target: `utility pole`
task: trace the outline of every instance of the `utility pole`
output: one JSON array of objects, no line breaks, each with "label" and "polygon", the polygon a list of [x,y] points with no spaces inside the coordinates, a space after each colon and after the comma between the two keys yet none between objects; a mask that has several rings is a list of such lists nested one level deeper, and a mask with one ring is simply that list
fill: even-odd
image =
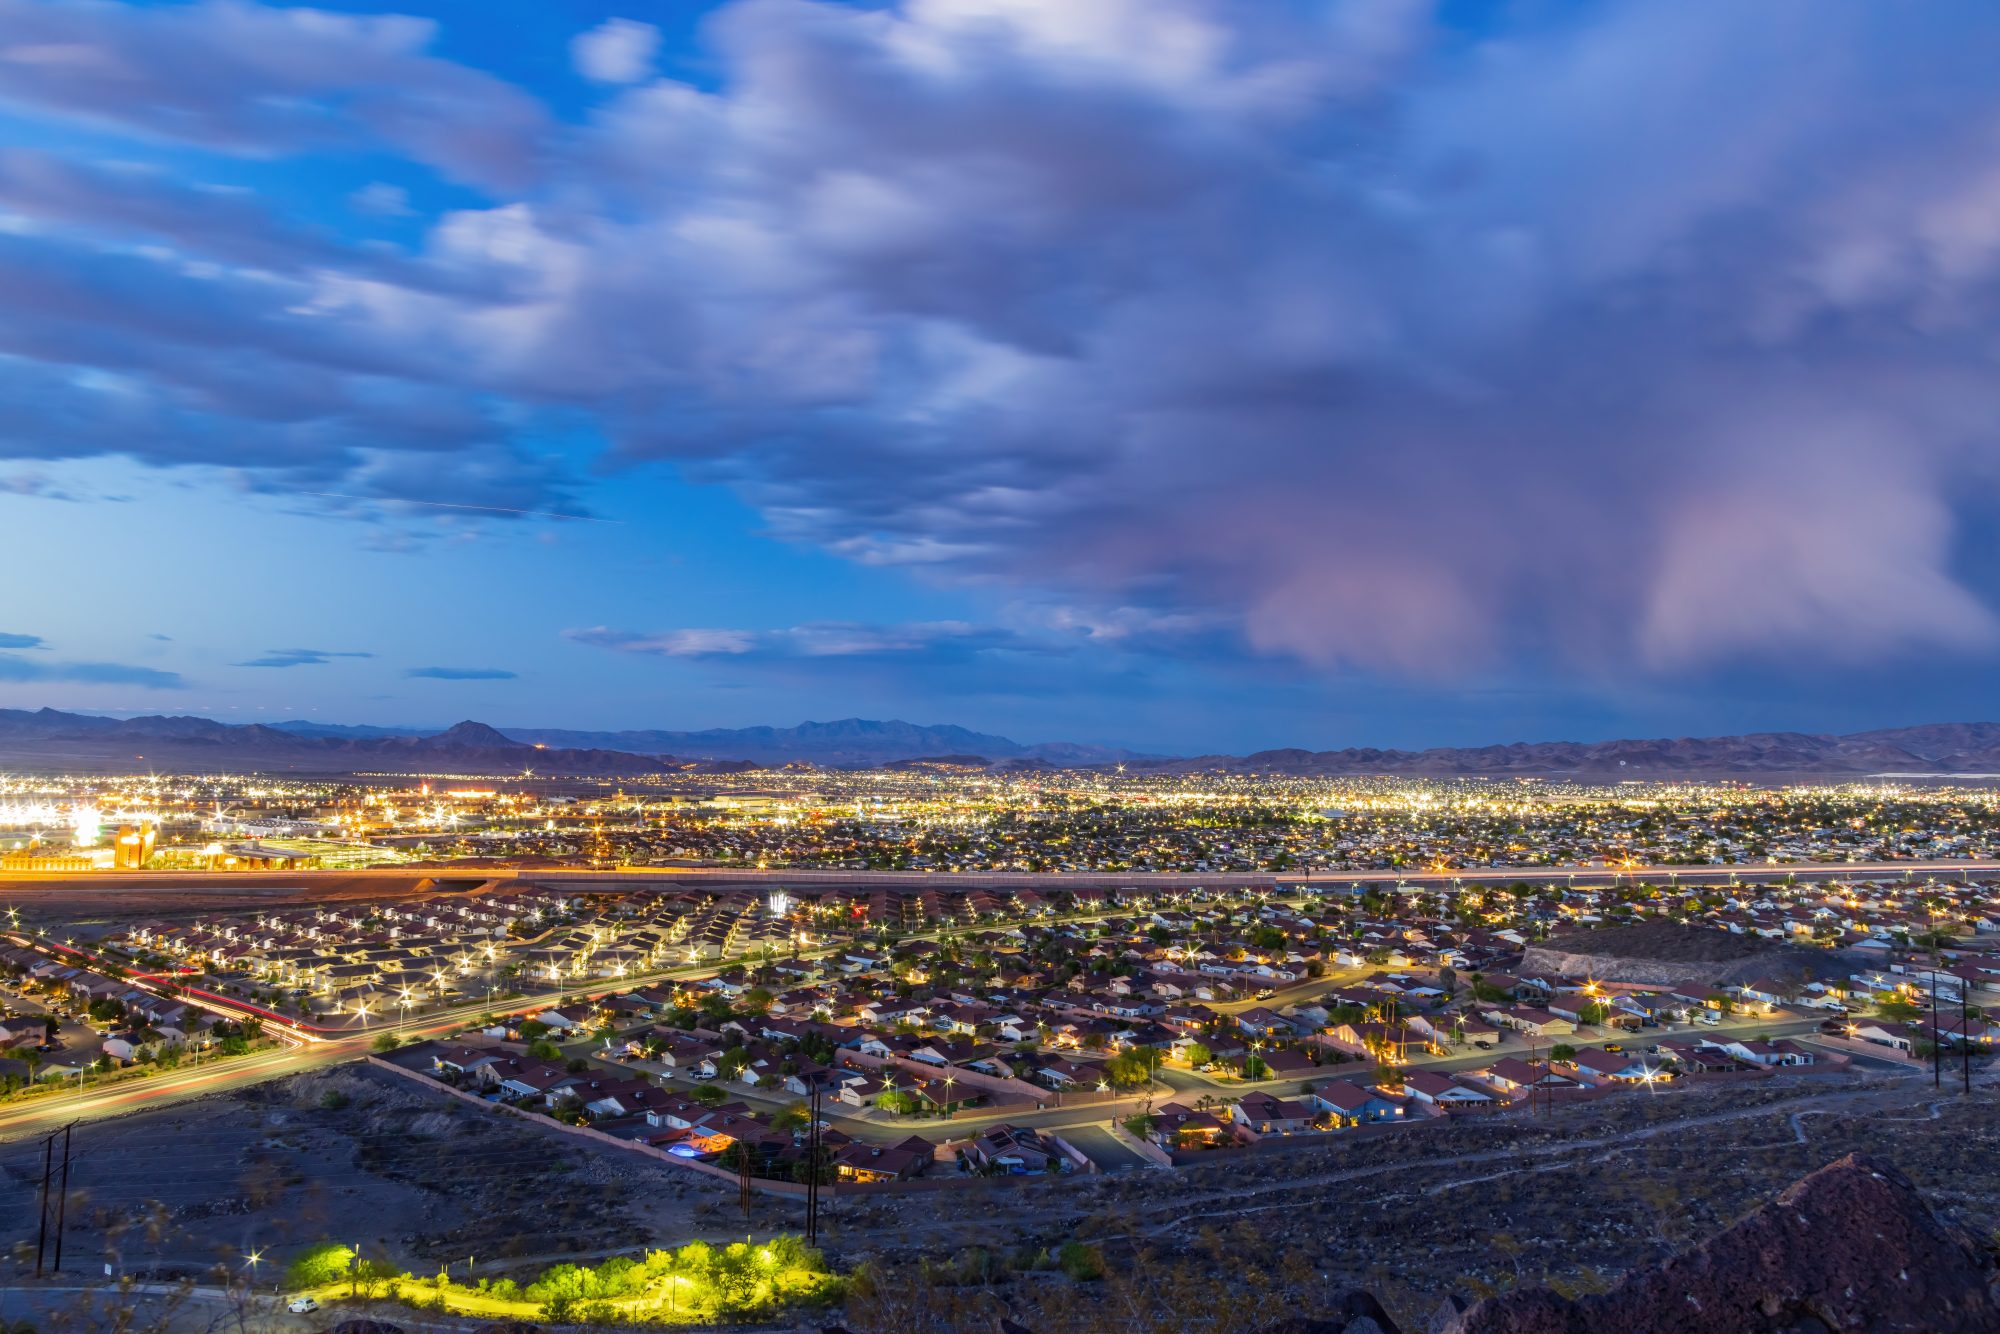
[{"label": "utility pole", "polygon": [[1960,984],[1961,1016],[1961,1030],[1959,1036],[1959,1043],[1961,1050],[1962,1082],[1962,1091],[1966,1096],[1970,1096],[1970,1067],[1969,1062],[1971,1041],[1969,995],[1969,984],[1961,977]]},{"label": "utility pole", "polygon": [[36,1269],[35,1277],[42,1278],[47,1236],[47,1202],[53,1162],[54,1131],[44,1139],[44,1170],[41,1179]]},{"label": "utility pole", "polygon": [[1942,1036],[1938,1029],[1936,972],[1934,967],[1930,975],[1930,983],[1929,988],[1932,1030],[1934,1089],[1941,1086]]},{"label": "utility pole", "polygon": [[807,1138],[807,1175],[805,1240],[808,1246],[816,1245],[818,1232],[818,1205],[821,1093],[820,1082],[816,1075],[808,1075],[809,1101],[809,1124]]},{"label": "utility pole", "polygon": [[63,1128],[63,1154],[57,1203],[57,1227],[54,1254],[53,1272],[61,1272],[63,1238],[66,1215],[66,1204],[68,1189],[71,1133],[74,1121]]}]

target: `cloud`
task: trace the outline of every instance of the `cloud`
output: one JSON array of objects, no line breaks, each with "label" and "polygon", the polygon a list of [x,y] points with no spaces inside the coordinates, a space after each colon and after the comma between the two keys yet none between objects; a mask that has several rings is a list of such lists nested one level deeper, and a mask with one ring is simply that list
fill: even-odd
[{"label": "cloud", "polygon": [[694,628],[655,632],[637,632],[598,627],[565,631],[566,639],[623,653],[672,658],[883,658],[912,655],[959,655],[995,650],[1043,652],[1049,650],[1006,630],[980,627],[957,621],[920,622],[890,625],[827,621],[769,630]]},{"label": "cloud", "polygon": [[0,653],[0,681],[23,683],[56,682],[135,686],[151,689],[180,689],[186,684],[178,673],[146,667],[111,663],[48,661],[24,658],[11,653]]},{"label": "cloud", "polygon": [[36,649],[45,647],[45,640],[39,636],[16,633],[0,633],[0,649],[16,650],[21,649]]},{"label": "cloud", "polygon": [[382,144],[468,181],[496,186],[527,181],[546,118],[537,100],[499,79],[423,54],[437,32],[431,20],[396,15],[364,16],[218,0],[162,8],[93,1],[73,4],[36,0],[0,0],[0,102],[135,134],[246,155]]},{"label": "cloud", "polygon": [[742,655],[752,652],[758,644],[758,632],[727,629],[685,629],[648,633],[618,630],[601,626],[565,631],[565,637],[577,642],[625,653],[665,657],[698,657]]},{"label": "cloud", "polygon": [[240,667],[269,668],[281,669],[303,666],[325,665],[337,658],[352,658],[363,659],[375,657],[374,653],[357,651],[333,651],[294,648],[290,649],[267,650],[266,656],[233,664]]},{"label": "cloud", "polygon": [[517,679],[517,673],[508,670],[487,668],[461,668],[432,666],[408,669],[404,674],[407,678],[449,681],[489,681]]},{"label": "cloud", "polygon": [[561,126],[530,92],[433,55],[435,24],[231,3],[165,7],[0,0],[0,102],[146,151],[162,140],[233,158],[218,180],[338,161],[336,207],[355,185],[354,154],[389,155],[460,186],[409,253],[275,217],[254,194],[204,184],[199,154],[150,170],[67,146],[0,157],[0,393],[0,449],[20,458],[102,457],[240,468],[250,488],[575,513],[571,464],[542,443],[564,433],[609,441],[608,469],[662,463],[748,498],[778,537],[1070,615],[1003,636],[833,622],[782,629],[578,630],[580,642],[657,657],[803,663],[985,657],[1086,643],[1110,653],[1264,655],[1322,674],[1680,680],[1728,664],[1990,656],[2000,644],[2000,571],[1965,554],[2000,477],[1990,331],[2000,316],[1999,18],[1972,4],[1902,10],[1809,3],[1451,7],[1396,0],[1248,6],[1216,0],[912,0],[861,7],[807,0],[732,0],[713,14],[703,84],[651,77],[653,35],[619,19],[576,40],[577,68],[606,87]]},{"label": "cloud", "polygon": [[614,16],[572,40],[570,49],[576,69],[588,79],[604,83],[627,84],[639,82],[649,75],[660,41],[660,31],[652,25]]}]

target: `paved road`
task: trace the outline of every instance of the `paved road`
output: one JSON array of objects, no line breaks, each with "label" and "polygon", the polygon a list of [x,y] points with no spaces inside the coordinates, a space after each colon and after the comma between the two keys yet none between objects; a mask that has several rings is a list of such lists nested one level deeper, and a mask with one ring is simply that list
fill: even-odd
[{"label": "paved road", "polygon": [[2000,861],[1946,860],[1915,862],[1756,864],[1695,866],[1647,865],[1619,868],[1580,866],[1471,868],[1449,871],[1368,869],[1303,873],[1103,871],[1023,872],[967,871],[864,871],[805,868],[664,867],[635,866],[595,869],[495,868],[380,868],[272,873],[230,873],[174,871],[77,873],[0,872],[0,893],[20,894],[43,888],[73,890],[79,887],[183,889],[259,888],[308,890],[320,884],[374,880],[409,885],[428,880],[465,888],[483,882],[578,883],[658,880],[712,883],[897,886],[1087,886],[1212,887],[1309,884],[1441,884],[1527,881],[1536,884],[1646,880],[1704,884],[1769,882],[1795,876],[1801,880],[1980,875],[2000,873]]}]

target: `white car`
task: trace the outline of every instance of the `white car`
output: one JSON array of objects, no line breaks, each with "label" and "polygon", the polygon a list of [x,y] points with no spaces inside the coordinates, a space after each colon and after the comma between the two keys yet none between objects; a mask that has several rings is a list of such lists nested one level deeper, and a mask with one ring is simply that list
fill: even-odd
[{"label": "white car", "polygon": [[319,1303],[313,1298],[309,1296],[300,1296],[289,1303],[288,1310],[294,1313],[308,1313],[319,1309]]}]

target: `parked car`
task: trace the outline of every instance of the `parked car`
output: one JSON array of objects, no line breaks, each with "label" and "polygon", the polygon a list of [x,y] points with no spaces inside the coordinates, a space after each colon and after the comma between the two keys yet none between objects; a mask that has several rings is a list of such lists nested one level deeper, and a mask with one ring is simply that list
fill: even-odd
[{"label": "parked car", "polygon": [[292,1300],[288,1306],[288,1310],[294,1313],[309,1313],[319,1309],[319,1303],[313,1298],[309,1296],[301,1296]]}]

